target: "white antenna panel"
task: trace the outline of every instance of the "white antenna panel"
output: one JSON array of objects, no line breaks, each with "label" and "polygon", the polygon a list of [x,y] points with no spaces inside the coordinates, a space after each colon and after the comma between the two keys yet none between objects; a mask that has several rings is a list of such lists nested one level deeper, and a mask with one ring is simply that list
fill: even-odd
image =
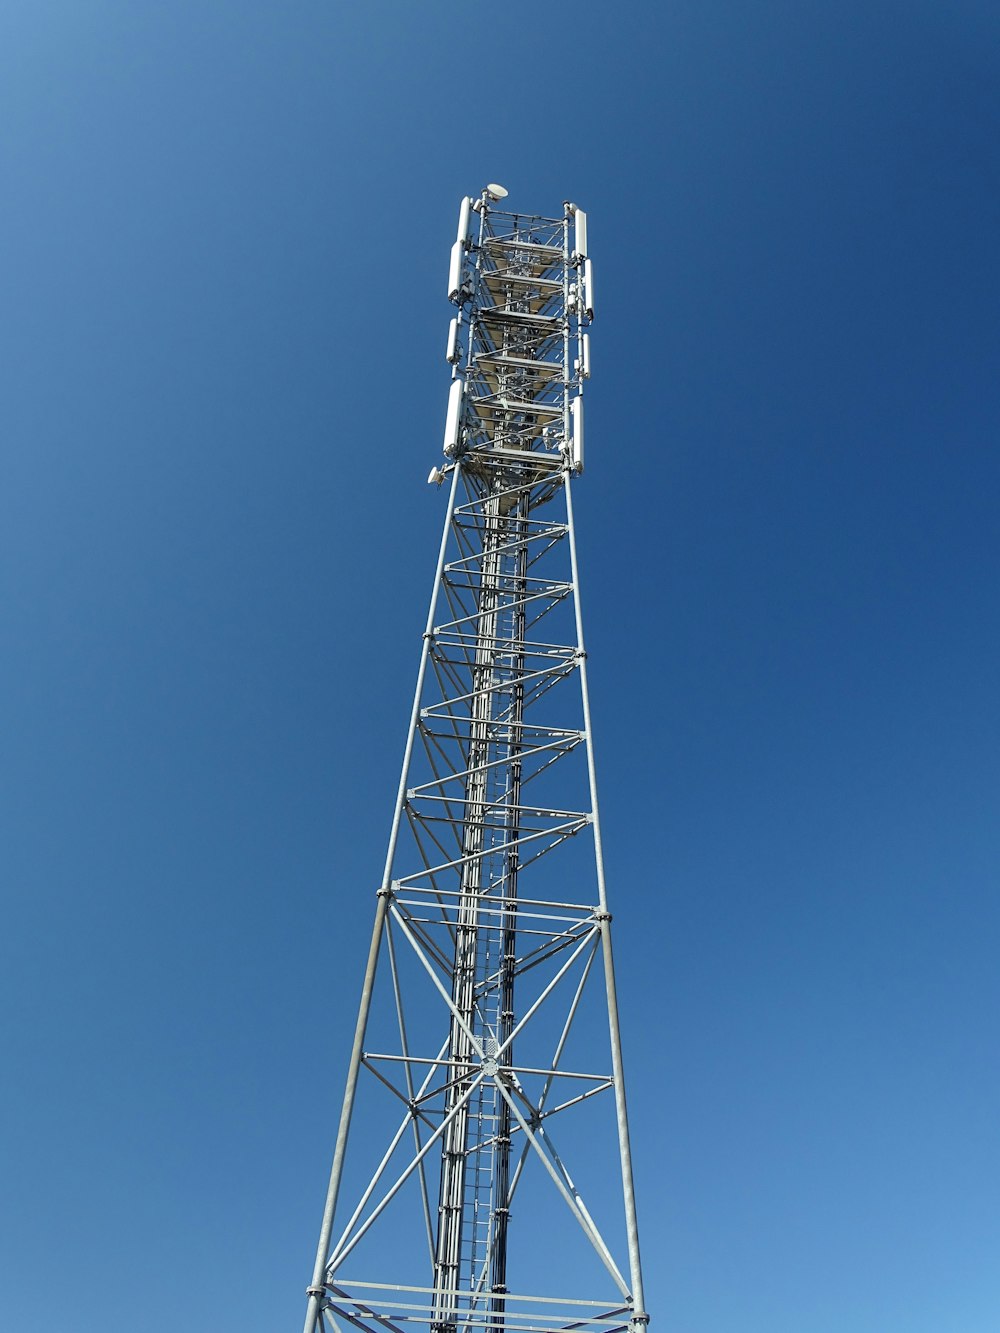
[{"label": "white antenna panel", "polygon": [[452,381],[449,394],[443,449],[446,455],[453,456],[457,452],[460,432],[464,385],[459,377]]},{"label": "white antenna panel", "polygon": [[584,333],[582,337],[581,348],[581,364],[582,378],[589,379],[591,374],[590,363],[590,337],[589,333]]},{"label": "white antenna panel", "polygon": [[583,398],[578,396],[573,401],[571,406],[572,426],[572,467],[578,473],[583,473],[584,453],[584,435]]},{"label": "white antenna panel", "polygon": [[574,257],[587,258],[587,214],[577,207],[575,215],[575,244]]},{"label": "white antenna panel", "polygon": [[471,202],[468,197],[463,197],[460,207],[459,219],[457,237],[457,242],[465,248],[468,240]]},{"label": "white antenna panel", "polygon": [[457,303],[460,298],[462,283],[462,276],[464,252],[464,247],[461,241],[456,240],[452,248],[451,254],[448,287],[448,300]]},{"label": "white antenna panel", "polygon": [[460,355],[458,345],[458,321],[457,317],[453,317],[450,322],[449,329],[447,347],[446,358],[449,363],[454,364],[458,362]]},{"label": "white antenna panel", "polygon": [[584,266],[584,309],[586,314],[589,318],[593,318],[594,312],[594,300],[593,267],[591,259],[586,259]]}]

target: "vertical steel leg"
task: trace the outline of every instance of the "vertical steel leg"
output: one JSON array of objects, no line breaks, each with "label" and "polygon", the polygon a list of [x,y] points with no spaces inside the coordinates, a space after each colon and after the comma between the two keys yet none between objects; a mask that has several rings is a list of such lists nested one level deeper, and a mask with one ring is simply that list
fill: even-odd
[{"label": "vertical steel leg", "polygon": [[315,1333],[323,1297],[328,1253],[354,1102],[382,935],[390,893],[384,888],[379,893],[375,920],[363,985],[360,1005],[328,1190],[312,1279],[308,1292],[309,1299],[303,1333]]},{"label": "vertical steel leg", "polygon": [[453,469],[452,482],[428,613],[399,785],[366,970],[329,1185],[311,1284],[308,1289],[309,1298],[303,1333],[316,1333],[323,1295],[330,1241],[352,1114],[382,935],[391,894],[390,888],[392,868],[405,799],[406,781],[412,755],[441,579],[446,556],[448,536],[455,504],[460,465],[456,464]]},{"label": "vertical steel leg", "polygon": [[618,1009],[610,930],[611,916],[607,909],[606,885],[600,824],[587,672],[587,662],[584,642],[570,469],[564,473],[579,664],[587,754],[600,911],[598,917],[601,930],[620,1158],[633,1302],[633,1325],[644,1325],[649,1322],[645,1309],[625,1089]]}]

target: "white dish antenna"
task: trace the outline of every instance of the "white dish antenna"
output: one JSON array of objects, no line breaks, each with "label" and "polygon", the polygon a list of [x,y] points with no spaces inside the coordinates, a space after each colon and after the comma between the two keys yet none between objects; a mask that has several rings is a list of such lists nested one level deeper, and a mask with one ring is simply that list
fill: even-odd
[{"label": "white dish antenna", "polygon": [[486,191],[494,201],[501,201],[508,196],[508,191],[502,185],[491,183],[486,186]]}]

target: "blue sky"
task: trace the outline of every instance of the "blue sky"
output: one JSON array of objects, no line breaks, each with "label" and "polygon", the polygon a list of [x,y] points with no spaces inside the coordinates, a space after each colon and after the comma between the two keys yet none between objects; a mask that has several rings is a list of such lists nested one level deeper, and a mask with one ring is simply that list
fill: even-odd
[{"label": "blue sky", "polygon": [[458,197],[496,179],[525,210],[588,208],[599,299],[588,400],[588,474],[576,492],[596,731],[650,1311],[676,1333],[993,1333],[998,1324],[998,683],[1000,16],[987,2],[552,4],[538,8],[398,3],[11,0],[0,14],[0,460],[2,1013],[0,1312],[5,1328],[103,1333],[299,1327],[444,500],[423,482],[439,451],[447,388],[445,274]]}]

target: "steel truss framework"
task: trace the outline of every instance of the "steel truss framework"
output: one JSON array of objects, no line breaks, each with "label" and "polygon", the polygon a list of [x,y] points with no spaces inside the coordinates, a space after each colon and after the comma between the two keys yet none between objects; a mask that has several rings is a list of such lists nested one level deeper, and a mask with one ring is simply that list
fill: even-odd
[{"label": "steel truss framework", "polygon": [[[568,203],[558,220],[501,212],[492,186],[476,201],[464,200],[450,286],[458,308],[448,343],[454,378],[445,443],[449,461],[431,480],[449,479],[449,499],[363,988],[304,1332],[356,1329],[404,1333],[415,1324],[442,1333],[552,1333],[556,1330],[640,1331],[645,1322],[616,994],[592,747],[571,487],[582,468],[582,390],[588,373],[592,290],[584,214]],[[533,1171],[549,1182],[567,1227],[581,1232],[595,1272],[579,1275],[570,1294],[523,1294],[508,1279],[508,1224],[531,1227],[532,1217],[515,1218],[523,1179]],[[622,1256],[592,1217],[553,1136],[553,1124],[611,1097],[618,1140],[587,1142],[620,1180]],[[363,1081],[398,1102],[398,1122],[344,1218],[337,1213],[352,1117]],[[359,1281],[351,1267],[392,1212],[409,1208],[406,1236],[425,1236],[424,1281],[398,1277],[397,1256],[375,1249],[380,1268]],[[380,995],[391,1012],[393,1028],[377,1027],[376,1049],[367,1045]],[[608,1022],[592,1032],[586,1002],[595,990]],[[591,844],[588,857],[565,855],[581,836]]]}]

